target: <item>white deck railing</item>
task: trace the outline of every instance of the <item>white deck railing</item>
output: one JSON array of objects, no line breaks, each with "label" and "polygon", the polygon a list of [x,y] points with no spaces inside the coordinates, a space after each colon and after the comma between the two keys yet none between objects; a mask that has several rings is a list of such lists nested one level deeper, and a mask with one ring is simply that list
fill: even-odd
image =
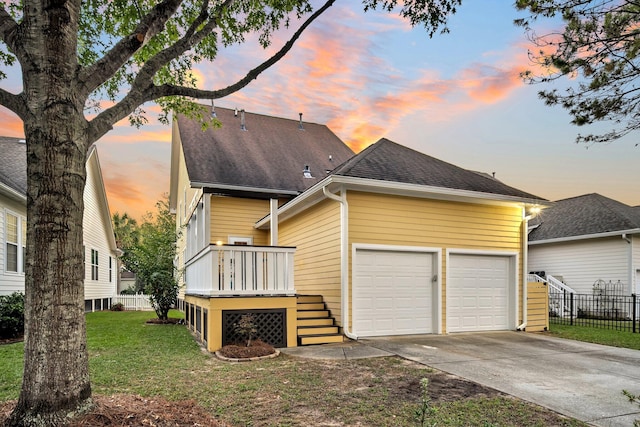
[{"label": "white deck railing", "polygon": [[193,294],[214,296],[221,295],[289,295],[295,293],[294,282],[294,259],[295,248],[291,247],[217,245],[210,245],[188,261],[185,266],[186,294]]}]

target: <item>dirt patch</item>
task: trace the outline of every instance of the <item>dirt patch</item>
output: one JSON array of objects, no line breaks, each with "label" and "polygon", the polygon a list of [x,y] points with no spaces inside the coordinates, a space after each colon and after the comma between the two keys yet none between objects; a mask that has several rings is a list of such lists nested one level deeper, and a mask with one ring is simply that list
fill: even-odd
[{"label": "dirt patch", "polygon": [[[66,427],[147,426],[166,427],[208,426],[215,427],[227,427],[230,425],[219,421],[203,408],[193,401],[181,401],[177,402],[169,401],[159,397],[149,398],[133,395],[93,396],[95,407],[91,412],[77,419]],[[17,401],[0,403],[0,421],[3,425]]]}]

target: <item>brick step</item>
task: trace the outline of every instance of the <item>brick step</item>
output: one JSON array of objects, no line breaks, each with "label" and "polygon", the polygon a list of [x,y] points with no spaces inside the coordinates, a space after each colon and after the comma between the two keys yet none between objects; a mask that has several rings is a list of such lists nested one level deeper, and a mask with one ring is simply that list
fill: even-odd
[{"label": "brick step", "polygon": [[298,344],[301,345],[328,344],[331,343],[339,343],[343,342],[343,338],[342,334],[324,334],[320,335],[316,335],[298,336]]},{"label": "brick step", "polygon": [[298,319],[309,318],[329,317],[329,310],[298,310],[297,313],[297,317]]},{"label": "brick step", "polygon": [[323,303],[323,297],[320,295],[298,295],[296,298],[297,303]]},{"label": "brick step", "polygon": [[329,317],[324,317],[322,318],[298,318],[297,323],[298,327],[315,326],[333,326],[335,322],[333,318]]},{"label": "brick step", "polygon": [[300,303],[299,301],[297,304],[297,309],[300,310],[323,310],[326,308],[324,302]]},{"label": "brick step", "polygon": [[339,334],[339,326],[308,326],[306,327],[298,327],[297,331],[298,337],[309,336],[331,334]]}]

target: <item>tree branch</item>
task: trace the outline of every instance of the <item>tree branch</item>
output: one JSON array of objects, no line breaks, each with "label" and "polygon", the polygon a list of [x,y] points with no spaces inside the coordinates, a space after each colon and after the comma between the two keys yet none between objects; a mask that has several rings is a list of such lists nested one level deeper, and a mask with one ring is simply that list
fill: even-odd
[{"label": "tree branch", "polygon": [[243,88],[265,71],[276,63],[288,53],[307,27],[318,17],[331,6],[336,0],[329,0],[305,21],[301,27],[297,30],[291,38],[278,52],[261,64],[247,73],[244,77],[233,84],[222,89],[210,91],[165,84],[161,86],[155,86],[151,87],[145,97],[145,102],[168,96],[184,96],[203,99],[218,99],[229,95]]},{"label": "tree branch", "polygon": [[133,32],[119,41],[115,46],[100,59],[90,66],[82,70],[79,76],[79,81],[84,83],[86,97],[103,83],[113,76],[117,70],[125,64],[128,59],[154,36],[162,31],[166,23],[173,15],[181,4],[183,0],[163,0],[151,9],[149,13],[143,17]]},{"label": "tree branch", "polygon": [[19,40],[18,33],[19,26],[11,16],[5,9],[4,4],[0,9],[0,37],[7,46],[10,52],[18,54],[21,49],[18,44]]},{"label": "tree branch", "polygon": [[0,89],[0,105],[4,106],[16,114],[17,114],[24,122],[29,114],[29,110],[27,108],[22,96],[13,94],[1,88]]},{"label": "tree branch", "polygon": [[[334,4],[335,0],[328,0],[325,4],[309,17],[278,52],[257,67],[249,71],[244,77],[233,84],[219,90],[206,90],[166,84],[161,86],[153,86],[151,69],[156,68],[157,64],[146,70],[144,78],[139,74],[130,91],[123,99],[112,107],[102,112],[89,123],[89,134],[90,142],[95,141],[109,131],[115,123],[131,114],[137,107],[144,103],[168,96],[181,96],[204,99],[218,99],[238,91],[246,86],[260,74],[275,64],[287,54],[308,26]],[[176,43],[170,48],[160,53],[170,57],[168,50],[177,49],[183,46]],[[156,56],[144,66],[156,60]],[[202,30],[197,35],[203,36]]]}]

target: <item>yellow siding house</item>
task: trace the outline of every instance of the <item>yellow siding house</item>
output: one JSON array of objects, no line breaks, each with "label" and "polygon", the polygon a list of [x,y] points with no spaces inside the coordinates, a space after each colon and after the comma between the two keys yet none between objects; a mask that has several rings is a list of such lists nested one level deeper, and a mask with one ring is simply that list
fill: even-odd
[{"label": "yellow siding house", "polygon": [[[213,351],[233,339],[229,330],[242,312],[264,316],[265,323],[281,325],[281,338],[267,338],[281,346],[302,345],[365,337],[407,334],[438,334],[481,331],[527,329],[528,319],[535,319],[535,329],[544,328],[545,304],[528,304],[531,297],[526,279],[527,223],[536,210],[548,202],[498,181],[489,175],[469,171],[383,139],[354,156],[325,126],[249,114],[243,118],[231,110],[217,109],[223,127],[204,132],[183,118],[174,123],[174,162],[172,166],[172,207],[190,206],[184,217],[187,230],[184,246],[185,285],[184,302],[191,329]],[[190,202],[183,199],[191,194],[198,195]],[[213,169],[220,173],[214,177],[206,175]]]}]

